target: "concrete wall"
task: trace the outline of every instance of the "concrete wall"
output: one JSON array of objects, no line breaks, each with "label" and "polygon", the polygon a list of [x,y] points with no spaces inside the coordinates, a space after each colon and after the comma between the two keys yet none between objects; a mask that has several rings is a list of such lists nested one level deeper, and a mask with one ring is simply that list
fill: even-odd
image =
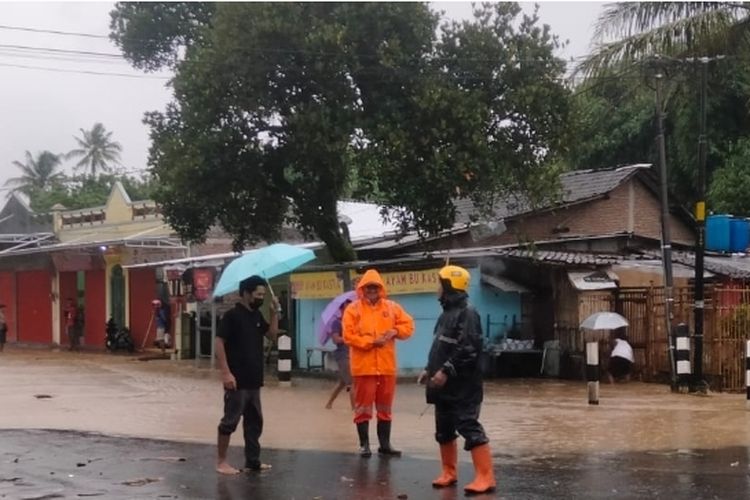
[{"label": "concrete wall", "polygon": [[[396,295],[389,297],[400,304],[415,319],[415,332],[411,339],[397,344],[398,367],[400,373],[407,373],[424,368],[431,343],[435,322],[442,311],[436,294],[418,294]],[[479,268],[470,270],[472,275],[472,283],[470,291],[470,301],[478,310],[481,315],[483,330],[486,326],[488,317],[493,325],[491,335],[504,334],[505,325],[509,328],[512,323],[513,315],[519,322],[521,317],[521,302],[519,294],[502,292],[480,284]],[[301,368],[307,368],[306,349],[319,345],[316,336],[321,313],[330,300],[326,299],[297,300],[297,324],[296,328],[297,342],[297,355]],[[319,362],[319,354],[315,354],[313,363]]]},{"label": "concrete wall", "polygon": [[[164,221],[162,217],[157,215],[152,215],[145,217],[136,217],[133,212],[134,205],[148,203],[142,202],[131,203],[119,183],[113,187],[106,205],[102,207],[60,212],[54,212],[54,229],[61,242],[76,241],[92,241],[115,240],[138,235],[149,237],[169,236],[173,231]],[[103,221],[68,225],[63,225],[63,218],[76,215],[104,211],[105,217]]]}]

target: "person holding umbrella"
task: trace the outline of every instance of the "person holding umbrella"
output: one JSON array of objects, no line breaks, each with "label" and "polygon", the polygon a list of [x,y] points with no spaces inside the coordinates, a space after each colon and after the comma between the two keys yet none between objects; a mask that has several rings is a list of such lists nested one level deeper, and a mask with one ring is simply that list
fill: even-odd
[{"label": "person holding umbrella", "polygon": [[426,368],[419,376],[418,383],[427,383],[426,395],[427,403],[435,405],[436,439],[440,446],[442,473],[433,482],[433,487],[440,488],[452,486],[457,483],[457,462],[458,458],[457,433],[464,437],[466,450],[471,452],[476,478],[464,488],[467,495],[492,492],[496,486],[488,437],[478,419],[483,398],[483,386],[479,358],[482,351],[482,333],[480,316],[476,310],[468,304],[470,274],[466,269],[456,266],[445,266],[439,272],[439,300],[444,310],[437,321]]},{"label": "person holding umbrella", "polygon": [[339,306],[339,316],[334,319],[330,326],[330,338],[336,346],[336,350],[332,352],[338,368],[338,382],[331,395],[326,405],[326,409],[331,409],[334,402],[341,391],[345,388],[349,395],[351,409],[354,410],[354,395],[351,390],[352,382],[352,378],[349,359],[349,348],[345,343],[343,337],[343,331],[341,318],[345,309],[352,301],[347,299]]},{"label": "person holding umbrella", "polygon": [[347,307],[343,316],[343,335],[345,343],[350,346],[350,358],[351,370],[354,380],[355,403],[354,422],[357,427],[360,445],[360,457],[368,458],[372,455],[369,444],[369,422],[372,418],[372,405],[376,404],[377,416],[377,433],[380,446],[377,452],[382,456],[400,456],[401,452],[393,448],[390,443],[392,412],[392,405],[395,393],[397,365],[396,358],[395,340],[406,340],[414,333],[414,321],[401,306],[387,298],[387,291],[379,273],[374,270],[368,270],[357,284],[358,298]]},{"label": "person holding umbrella", "polygon": [[270,323],[266,321],[260,309],[264,302],[268,285],[265,279],[258,276],[252,276],[243,280],[239,284],[240,302],[232,309],[226,312],[222,318],[216,340],[215,346],[224,389],[224,415],[218,427],[217,456],[217,472],[224,474],[236,474],[240,471],[227,463],[227,452],[231,436],[242,417],[245,445],[245,469],[252,471],[261,471],[271,467],[260,462],[260,445],[259,440],[263,427],[263,417],[261,408],[260,389],[263,385],[264,360],[263,337],[267,337],[274,342],[278,333],[279,305],[278,301],[274,296],[270,311]]}]

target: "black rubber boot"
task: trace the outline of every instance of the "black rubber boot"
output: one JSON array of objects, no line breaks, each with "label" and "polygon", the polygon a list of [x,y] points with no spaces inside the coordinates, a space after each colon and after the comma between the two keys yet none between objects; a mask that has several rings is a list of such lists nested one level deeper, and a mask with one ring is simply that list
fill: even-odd
[{"label": "black rubber boot", "polygon": [[380,446],[378,450],[379,455],[399,457],[403,454],[401,451],[393,449],[390,443],[391,427],[391,421],[378,421],[377,426],[377,432]]},{"label": "black rubber boot", "polygon": [[360,445],[360,449],[359,453],[362,458],[370,458],[372,454],[369,443],[369,422],[365,421],[357,424],[357,430],[359,437]]}]

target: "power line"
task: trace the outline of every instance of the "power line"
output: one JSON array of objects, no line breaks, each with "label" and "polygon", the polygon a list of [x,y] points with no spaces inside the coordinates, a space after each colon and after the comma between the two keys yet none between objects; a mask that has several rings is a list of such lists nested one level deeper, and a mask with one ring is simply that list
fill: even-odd
[{"label": "power line", "polygon": [[138,79],[167,80],[171,77],[164,77],[121,73],[92,71],[88,70],[77,70],[26,65],[0,62],[0,66],[5,67],[9,67],[21,69],[36,70],[64,73],[79,74],[84,74],[102,76],[110,76],[131,78]]},{"label": "power line", "polygon": [[0,44],[0,48],[30,51],[35,52],[43,52],[65,54],[80,55],[115,58],[121,60],[125,58],[120,54],[103,52],[87,51],[68,49],[63,49],[47,47],[37,47],[24,45],[6,44]]},{"label": "power line", "polygon": [[88,33],[73,32],[26,27],[6,25],[0,25],[0,29],[7,30],[27,32],[49,34],[68,36],[84,37],[89,38],[108,39],[108,36]]},{"label": "power line", "polygon": [[0,58],[5,57],[27,59],[32,60],[51,61],[68,62],[85,64],[104,65],[119,65],[128,64],[124,61],[99,59],[89,59],[82,57],[52,54],[45,54],[27,53],[15,51],[12,49],[4,49],[0,48]]},{"label": "power line", "polygon": [[[345,55],[366,58],[379,58],[383,54],[373,53],[368,54],[362,53],[348,53],[344,50],[340,52],[330,52],[300,49],[289,49],[274,47],[243,47],[238,50],[260,54],[278,54],[329,57],[340,57]],[[109,40],[109,36],[89,33],[72,32],[5,25],[0,25],[0,29],[69,36],[75,36]],[[572,59],[580,59],[586,56],[569,59],[557,58],[553,55],[552,58],[514,59],[511,63],[520,64],[540,63],[548,64],[562,63],[567,66],[575,61]],[[468,58],[453,56],[446,56],[440,57],[427,55],[427,59],[431,61],[446,61],[479,62],[487,63],[496,62],[497,58]],[[12,46],[14,48],[22,48],[30,50],[45,50],[72,53],[98,55],[102,56],[123,58],[122,54],[108,53],[98,53],[81,51],[57,49],[44,47]],[[140,45],[151,44],[157,39],[148,39],[128,38],[129,42],[140,42]],[[418,55],[417,59],[422,57]]]}]

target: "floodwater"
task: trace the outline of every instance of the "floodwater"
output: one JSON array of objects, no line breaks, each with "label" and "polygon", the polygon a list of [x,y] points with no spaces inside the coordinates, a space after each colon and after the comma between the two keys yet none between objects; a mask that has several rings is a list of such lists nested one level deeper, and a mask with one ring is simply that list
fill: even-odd
[{"label": "floodwater", "polygon": [[[266,425],[262,440],[264,461],[274,464],[272,472],[228,478],[217,476],[213,470],[215,431],[221,413],[222,391],[216,372],[185,362],[157,361],[142,362],[128,356],[10,349],[0,355],[0,430],[0,475],[0,499],[107,498],[328,499],[449,499],[462,497],[460,488],[435,493],[429,486],[438,468],[432,409],[424,404],[422,388],[410,383],[398,385],[394,417],[394,444],[405,451],[402,459],[361,461],[353,452],[357,443],[345,394],[340,396],[331,411],[323,408],[334,382],[299,378],[292,388],[279,388],[270,376],[262,395]],[[586,383],[543,380],[488,381],[481,419],[491,439],[499,485],[498,497],[507,498],[750,498],[750,413],[745,408],[745,395],[717,394],[702,396],[672,394],[666,386],[635,383],[602,387],[599,407],[587,405]],[[460,452],[460,485],[472,478],[468,453]],[[241,436],[238,432],[229,457],[237,464],[242,463]]]},{"label": "floodwater", "polygon": [[[400,459],[360,459],[350,453],[318,451],[267,450],[264,458],[275,466],[270,471],[229,477],[217,475],[213,470],[212,445],[112,437],[61,431],[0,431],[0,498],[43,500],[58,498],[151,499],[161,498],[237,500],[382,500],[453,500],[464,497],[459,487],[436,491],[429,486],[439,469],[438,462],[406,456]],[[639,453],[575,455],[495,466],[499,491],[477,498],[538,499],[641,499],[650,498],[690,499],[737,499],[750,497],[746,449],[730,448],[670,456]],[[459,481],[462,486],[472,478],[471,465],[462,462],[459,468]],[[240,450],[233,450],[232,459],[241,456]]]},{"label": "floodwater", "polygon": [[[670,393],[667,386],[636,383],[611,386],[603,383],[599,406],[588,406],[585,382],[541,380],[488,381],[481,418],[500,460],[514,460],[584,452],[672,452],[689,449],[715,449],[750,445],[750,412],[745,409],[744,395],[714,394],[706,397]],[[0,357],[0,428],[12,429],[35,428],[91,431],[114,435],[213,443],[222,405],[222,389],[215,371],[194,368],[193,362],[152,361],[142,362],[130,357],[62,352],[6,350]],[[262,443],[264,447],[349,452],[357,444],[345,394],[340,395],[332,411],[322,408],[334,383],[326,380],[296,379],[293,388],[280,388],[270,376],[262,395],[266,423]],[[408,454],[431,459],[435,453],[432,407],[425,406],[422,389],[414,384],[400,384],[394,408],[394,442]]]}]

